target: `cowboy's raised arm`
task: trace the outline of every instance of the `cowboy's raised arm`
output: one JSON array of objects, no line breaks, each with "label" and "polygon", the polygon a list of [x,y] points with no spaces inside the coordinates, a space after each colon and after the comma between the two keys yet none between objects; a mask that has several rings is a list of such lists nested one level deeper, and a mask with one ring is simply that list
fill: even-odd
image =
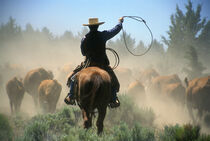
[{"label": "cowboy's raised arm", "polygon": [[104,37],[106,41],[112,38],[117,34],[119,33],[122,28],[123,18],[122,16],[119,20],[119,23],[112,29],[103,31]]}]

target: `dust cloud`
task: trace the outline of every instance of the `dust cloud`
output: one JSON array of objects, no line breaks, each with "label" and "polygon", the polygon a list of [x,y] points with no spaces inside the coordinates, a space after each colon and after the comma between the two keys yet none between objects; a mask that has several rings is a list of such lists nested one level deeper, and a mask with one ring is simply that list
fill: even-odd
[{"label": "dust cloud", "polygon": [[[58,80],[62,85],[62,91],[57,106],[57,110],[64,105],[63,100],[67,93],[69,89],[66,85],[66,81],[69,73],[78,65],[85,59],[80,52],[80,38],[75,38],[71,40],[55,39],[49,39],[45,37],[41,37],[37,39],[33,35],[28,35],[21,39],[5,41],[4,42],[0,49],[0,75],[2,79],[1,87],[0,100],[0,113],[10,114],[10,106],[8,97],[5,90],[5,86],[7,82],[15,76],[19,78],[24,78],[27,72],[33,69],[37,68],[42,67],[47,70],[51,70],[54,74],[54,78]],[[126,48],[123,46],[121,46],[117,49],[116,49],[120,57],[120,65],[115,71],[119,79],[121,85],[121,89],[120,93],[126,93],[129,84],[135,80],[141,81],[141,72],[147,69],[154,69],[162,75],[178,74],[181,80],[184,80],[185,75],[182,70],[182,68],[185,64],[175,60],[169,63],[164,55],[163,56],[164,52],[158,54],[153,45],[152,49],[145,56],[139,57],[135,57],[127,53],[123,53],[120,51],[127,52]],[[148,107],[152,108],[155,114],[155,125],[161,128],[168,124],[180,124],[191,123],[192,121],[185,106],[175,102],[168,98],[164,98],[160,96],[156,97],[146,92],[146,100],[137,102],[138,105],[142,107]],[[33,116],[37,114],[32,97],[27,93],[25,93],[22,103],[21,108],[21,113],[29,116]],[[111,53],[108,54],[112,66],[115,61]],[[146,86],[143,80],[142,84]]]}]

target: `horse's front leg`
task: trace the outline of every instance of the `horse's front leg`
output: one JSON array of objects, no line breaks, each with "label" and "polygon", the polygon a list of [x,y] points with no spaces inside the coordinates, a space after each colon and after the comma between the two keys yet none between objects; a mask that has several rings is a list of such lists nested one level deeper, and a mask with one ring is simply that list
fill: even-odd
[{"label": "horse's front leg", "polygon": [[99,107],[98,110],[98,117],[96,125],[97,125],[98,132],[97,132],[99,136],[103,131],[103,125],[104,127],[103,122],[105,118],[106,112],[106,108],[104,105],[103,107]]},{"label": "horse's front leg", "polygon": [[92,126],[92,121],[91,117],[90,112],[87,111],[89,110],[82,109],[82,113],[84,122],[84,128],[88,129],[89,128]]}]

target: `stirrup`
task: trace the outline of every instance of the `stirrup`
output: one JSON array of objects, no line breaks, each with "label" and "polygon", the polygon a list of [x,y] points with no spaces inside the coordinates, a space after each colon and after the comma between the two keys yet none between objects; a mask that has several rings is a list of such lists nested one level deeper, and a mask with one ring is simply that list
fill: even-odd
[{"label": "stirrup", "polygon": [[108,106],[111,108],[116,108],[120,106],[120,102],[117,98],[116,100],[111,102]]},{"label": "stirrup", "polygon": [[75,99],[71,98],[70,97],[69,95],[65,97],[67,98],[64,99],[64,102],[68,105],[76,105]]}]

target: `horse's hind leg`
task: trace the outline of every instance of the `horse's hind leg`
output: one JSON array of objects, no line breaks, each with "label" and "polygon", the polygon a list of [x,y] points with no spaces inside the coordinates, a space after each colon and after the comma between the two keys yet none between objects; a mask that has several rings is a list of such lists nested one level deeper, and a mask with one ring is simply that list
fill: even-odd
[{"label": "horse's hind leg", "polygon": [[98,132],[98,135],[102,133],[103,131],[103,122],[105,118],[106,112],[106,107],[101,107],[99,108],[98,109],[98,117],[96,125],[97,125],[98,130],[97,134]]},{"label": "horse's hind leg", "polygon": [[86,110],[84,109],[82,109],[82,113],[84,122],[84,128],[88,129],[89,128],[92,126],[92,121],[90,113]]}]

